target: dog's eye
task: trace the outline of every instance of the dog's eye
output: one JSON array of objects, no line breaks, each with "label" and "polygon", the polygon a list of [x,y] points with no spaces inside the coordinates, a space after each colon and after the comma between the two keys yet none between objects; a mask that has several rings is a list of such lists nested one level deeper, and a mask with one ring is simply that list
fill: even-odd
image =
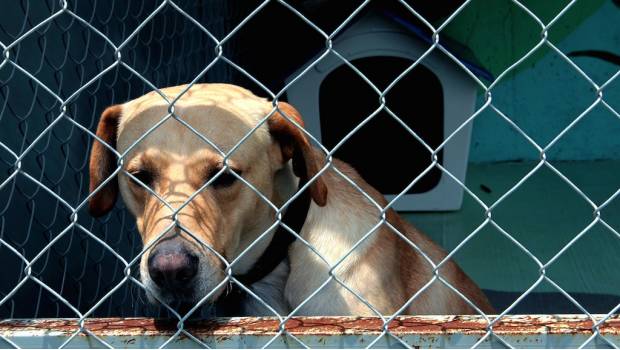
[{"label": "dog's eye", "polygon": [[235,172],[237,175],[241,175],[241,172],[237,170],[231,169],[221,174],[215,179],[213,181],[211,184],[214,188],[223,188],[228,187],[235,183],[237,179],[237,177],[231,172]]},{"label": "dog's eye", "polygon": [[152,183],[154,178],[153,174],[149,171],[147,170],[141,169],[139,170],[131,171],[130,174],[134,177],[130,179],[137,185],[140,186],[142,185],[136,181],[136,179],[143,183],[143,184],[148,186],[150,187]]}]

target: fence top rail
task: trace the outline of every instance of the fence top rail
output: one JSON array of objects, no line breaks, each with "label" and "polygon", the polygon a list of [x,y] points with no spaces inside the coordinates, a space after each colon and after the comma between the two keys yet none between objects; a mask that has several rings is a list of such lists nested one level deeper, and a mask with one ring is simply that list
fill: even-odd
[{"label": "fence top rail", "polygon": [[[567,335],[592,334],[594,323],[585,315],[515,315],[503,317],[493,328],[494,333],[508,335],[548,334]],[[390,332],[395,335],[445,335],[456,334],[481,335],[487,332],[488,323],[482,316],[402,316],[395,319],[388,325]],[[289,334],[299,336],[308,335],[317,336],[340,335],[365,335],[380,334],[383,330],[383,321],[377,317],[296,317],[289,320],[285,326]],[[195,336],[257,335],[264,336],[276,335],[279,330],[279,320],[274,317],[236,317],[197,321],[187,321],[183,328]],[[171,335],[177,331],[177,321],[173,320],[146,318],[91,318],[84,321],[84,328],[94,335],[101,336],[128,336]],[[79,329],[79,319],[11,319],[0,321],[0,334],[4,336],[26,335],[30,336],[71,335]],[[608,319],[598,327],[600,334],[620,336],[620,316],[615,316]],[[592,315],[597,319],[602,319],[604,315]]]}]

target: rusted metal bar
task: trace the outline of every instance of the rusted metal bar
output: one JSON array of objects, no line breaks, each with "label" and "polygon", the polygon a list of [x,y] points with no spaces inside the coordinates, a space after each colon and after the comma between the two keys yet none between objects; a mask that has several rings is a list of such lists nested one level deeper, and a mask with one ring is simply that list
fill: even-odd
[{"label": "rusted metal bar", "polygon": [[[521,316],[506,316],[493,327],[494,333],[515,347],[578,347],[593,334],[593,322],[584,315],[525,315]],[[389,324],[390,333],[414,347],[437,347],[446,348],[471,346],[486,334],[487,322],[480,316],[401,316]],[[379,318],[349,317],[300,317],[289,320],[286,325],[287,331],[311,347],[365,347],[383,332],[383,324]],[[184,329],[210,346],[226,348],[261,347],[278,334],[278,319],[246,317],[186,322]],[[83,327],[114,347],[126,348],[155,347],[164,342],[177,331],[177,322],[173,320],[160,320],[148,318],[100,318],[86,320]],[[0,320],[0,334],[22,347],[53,347],[61,344],[80,328],[76,319],[38,319],[34,320]],[[620,317],[614,316],[599,327],[599,332],[613,343],[620,345]],[[83,332],[68,344],[81,347],[99,345],[95,340]],[[200,345],[186,336],[181,336],[172,341],[171,346],[196,347]],[[276,347],[297,347],[300,345],[284,335],[271,344]],[[396,340],[385,336],[376,346],[398,346]],[[493,346],[493,338],[482,345]],[[603,344],[595,341],[592,345]]]}]

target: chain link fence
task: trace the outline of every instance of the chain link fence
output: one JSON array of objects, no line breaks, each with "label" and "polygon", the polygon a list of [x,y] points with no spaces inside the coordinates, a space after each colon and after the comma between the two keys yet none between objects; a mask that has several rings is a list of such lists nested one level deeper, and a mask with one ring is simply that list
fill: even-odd
[{"label": "chain link fence", "polygon": [[[448,48],[442,36],[445,28],[468,8],[472,1],[450,2],[449,11],[430,21],[425,5],[396,0],[391,9],[415,21],[430,40],[421,56],[382,88],[334,47],[339,35],[374,5],[370,1],[334,6],[330,23],[318,9],[330,2],[279,1],[249,2],[173,0],[157,1],[41,1],[16,0],[0,14],[0,44],[4,53],[0,65],[0,166],[2,170],[0,177],[0,262],[5,268],[0,286],[0,312],[3,318],[75,318],[76,331],[62,343],[63,348],[86,334],[100,346],[111,345],[91,331],[88,320],[97,317],[169,317],[177,320],[175,331],[158,345],[164,347],[184,336],[200,346],[209,347],[186,326],[189,319],[211,313],[195,304],[187,313],[178,313],[171,305],[155,306],[148,303],[137,272],[140,258],[149,247],[143,247],[134,219],[119,200],[111,214],[95,220],[88,213],[88,158],[99,116],[105,107],[156,91],[170,106],[169,112],[158,124],[170,119],[182,124],[212,146],[219,149],[174,113],[174,104],[194,84],[205,82],[230,82],[244,86],[274,102],[272,111],[227,153],[220,151],[227,171],[229,156],[277,110],[277,102],[286,99],[287,90],[328,56],[337,58],[376,92],[376,108],[331,148],[322,147],[315,134],[304,133],[323,150],[327,164],[310,183],[329,168],[369,200],[380,211],[374,227],[333,264],[320,289],[287,314],[278,314],[266,301],[260,300],[277,320],[271,338],[260,346],[268,347],[286,336],[294,346],[311,347],[285,326],[303,305],[330,282],[339,283],[373,311],[375,307],[347,285],[333,272],[380,227],[387,226],[432,266],[433,276],[393,315],[376,314],[382,330],[364,345],[371,347],[387,337],[397,346],[412,347],[404,338],[392,334],[394,322],[413,301],[434,284],[443,284],[466,300],[458,285],[452,285],[441,276],[440,269],[486,227],[493,227],[531,259],[538,269],[538,278],[514,301],[494,315],[487,315],[467,300],[480,314],[484,324],[484,334],[475,340],[474,348],[492,340],[505,347],[516,347],[494,331],[540,283],[549,283],[591,321],[583,347],[596,343],[616,348],[620,345],[600,331],[617,314],[620,304],[604,314],[592,314],[545,272],[594,226],[603,226],[620,240],[618,231],[600,213],[618,197],[620,188],[602,202],[593,200],[548,159],[548,151],[595,108],[604,108],[620,120],[620,114],[604,94],[620,74],[620,70],[601,83],[597,83],[549,38],[549,32],[577,2],[567,1],[552,18],[544,21],[518,0],[508,1],[518,11],[535,23],[541,35],[536,43],[493,78],[485,76]],[[538,143],[493,101],[493,90],[541,48],[550,49],[590,85],[592,103],[546,144]],[[590,205],[593,216],[587,225],[549,259],[542,260],[493,218],[494,210],[542,168],[552,171]],[[442,151],[482,113],[493,111],[539,153],[537,164],[493,203],[487,203],[441,163]],[[344,173],[331,166],[335,152],[379,113],[387,113],[427,150],[431,162],[383,207]],[[482,98],[474,113],[435,145],[429,143],[390,109],[388,93],[433,53],[440,53],[477,85]],[[435,261],[388,222],[385,213],[429,172],[439,172],[453,181],[483,209],[486,218],[440,261]],[[289,25],[307,31],[308,39],[288,44],[286,35],[253,40],[249,28],[268,28],[262,34],[286,31]],[[328,261],[298,233],[281,223],[281,212],[301,194],[301,190],[281,207],[270,204],[278,215],[273,227],[282,226],[322,259]],[[227,278],[221,285],[231,283],[259,298],[231,274],[235,264],[221,258],[226,267]],[[160,88],[188,83],[188,87],[171,100]],[[262,20],[259,15],[267,8],[277,8],[285,24],[279,27],[275,16]],[[249,181],[236,176],[262,199],[267,200]],[[7,336],[2,338],[8,346],[19,346]],[[288,80],[285,74],[295,71],[299,73]],[[142,142],[145,133],[129,149]],[[181,207],[195,198],[196,192]]]}]

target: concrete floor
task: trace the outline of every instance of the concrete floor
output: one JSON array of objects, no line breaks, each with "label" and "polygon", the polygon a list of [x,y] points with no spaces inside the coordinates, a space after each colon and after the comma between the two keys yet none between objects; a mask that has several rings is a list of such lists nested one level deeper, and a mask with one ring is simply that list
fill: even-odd
[{"label": "concrete floor", "polygon": [[[547,167],[542,167],[516,191],[506,198],[492,213],[494,220],[545,264],[572,239],[593,221],[593,208],[565,182]],[[569,293],[590,312],[607,313],[620,302],[620,237],[598,223],[560,256],[547,270],[547,276]],[[487,225],[455,255],[455,259],[468,274],[485,290],[498,310],[509,306],[518,296],[532,285],[539,276],[538,267],[528,256],[492,226]],[[451,250],[484,221],[484,210],[471,196],[465,194],[462,209],[454,212],[428,213],[402,213],[405,217],[425,232],[446,249]],[[600,205],[620,189],[620,161],[590,161],[586,162],[559,162],[553,164],[587,195],[596,205]],[[535,166],[535,162],[469,164],[466,185],[487,205],[491,205]],[[577,312],[576,308],[549,283],[544,281],[514,311],[523,313],[546,312],[558,313]],[[620,232],[620,195],[602,211],[602,219]]]}]

